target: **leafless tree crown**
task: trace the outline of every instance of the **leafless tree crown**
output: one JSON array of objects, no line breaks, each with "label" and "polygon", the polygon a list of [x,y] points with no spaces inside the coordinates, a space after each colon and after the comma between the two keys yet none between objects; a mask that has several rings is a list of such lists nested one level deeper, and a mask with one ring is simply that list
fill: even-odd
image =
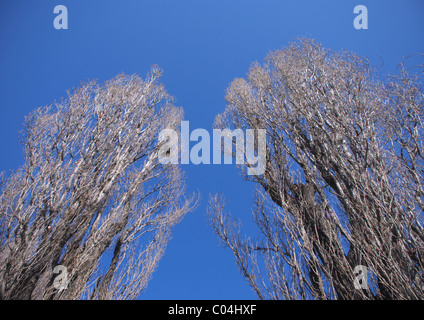
[{"label": "leafless tree crown", "polygon": [[[103,85],[91,81],[68,93],[67,98],[53,106],[40,108],[27,117],[23,137],[25,164],[9,177],[2,180],[0,200],[0,297],[5,299],[129,299],[137,297],[144,288],[163,253],[173,226],[191,209],[192,201],[184,196],[185,187],[178,166],[160,164],[158,160],[158,133],[165,128],[177,128],[182,118],[182,109],[173,106],[173,100],[158,81],[162,71],[154,66],[146,79],[121,74]],[[58,289],[54,281],[59,274],[52,273],[59,264],[67,269],[67,289]]]},{"label": "leafless tree crown", "polygon": [[[419,76],[409,74],[401,64],[398,75],[382,80],[366,59],[349,52],[333,52],[309,39],[301,39],[285,48],[269,53],[263,65],[253,64],[246,79],[235,79],[229,87],[226,98],[228,105],[224,113],[216,118],[216,127],[254,128],[267,130],[267,166],[264,175],[245,177],[258,185],[253,211],[255,220],[260,231],[258,238],[254,240],[243,237],[240,228],[225,211],[223,196],[212,195],[209,208],[213,227],[225,245],[232,249],[241,272],[260,298],[267,299],[424,299],[424,234],[422,221],[424,206],[423,115],[424,105],[422,81]],[[356,266],[363,266],[368,270],[367,289],[363,287],[355,288]]]}]

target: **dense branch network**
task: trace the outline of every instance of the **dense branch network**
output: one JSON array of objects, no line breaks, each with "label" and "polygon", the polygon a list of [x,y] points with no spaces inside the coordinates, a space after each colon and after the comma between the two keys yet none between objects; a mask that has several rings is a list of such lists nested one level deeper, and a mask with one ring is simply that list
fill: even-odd
[{"label": "dense branch network", "polygon": [[[234,253],[238,266],[260,298],[269,299],[422,299],[424,295],[424,234],[422,221],[424,206],[423,112],[424,106],[422,82],[418,75],[409,75],[401,65],[399,74],[382,82],[365,59],[349,52],[333,52],[308,39],[302,39],[285,48],[269,54],[263,65],[253,64],[246,79],[237,79],[232,82],[227,93],[228,108],[216,118],[216,127],[267,129],[267,171],[262,175],[245,177],[260,186],[255,197],[254,216],[261,234],[256,241],[242,239],[238,223],[232,222],[225,210],[223,196],[212,196],[209,209],[212,223],[217,234]],[[369,270],[369,289],[355,289],[355,267],[362,265]]]},{"label": "dense branch network", "polygon": [[[182,118],[182,109],[173,106],[173,100],[158,81],[162,71],[154,66],[146,79],[121,74],[103,85],[91,81],[68,93],[68,97],[54,106],[40,108],[27,117],[23,138],[25,154],[25,164],[8,178],[3,180],[0,199],[0,296],[4,299],[135,299],[144,289],[165,249],[172,228],[192,208],[192,199],[185,199],[183,178],[178,166],[163,165],[158,162],[159,147],[157,140],[160,129],[176,128]],[[54,267],[63,265],[67,271],[67,290],[61,290],[54,285]]]}]

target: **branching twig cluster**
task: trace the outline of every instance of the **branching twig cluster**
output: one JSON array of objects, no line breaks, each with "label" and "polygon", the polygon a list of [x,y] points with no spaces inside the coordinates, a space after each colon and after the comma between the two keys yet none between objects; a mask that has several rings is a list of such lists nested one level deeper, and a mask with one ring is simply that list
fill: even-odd
[{"label": "branching twig cluster", "polygon": [[[270,53],[263,65],[253,64],[246,79],[235,79],[229,88],[227,96],[228,108],[215,120],[218,128],[234,127],[267,130],[267,165],[265,175],[245,177],[261,186],[255,198],[254,216],[261,235],[256,241],[241,238],[241,232],[224,211],[223,197],[213,195],[209,209],[214,229],[219,236],[234,253],[238,266],[260,298],[269,299],[422,299],[424,295],[424,233],[422,220],[424,195],[424,151],[423,147],[424,123],[424,92],[419,76],[409,75],[401,65],[399,74],[382,82],[365,59],[349,52],[333,52],[308,39],[302,39],[284,49]],[[369,289],[354,289],[355,269],[360,264],[369,270]]]},{"label": "branching twig cluster", "polygon": [[[27,117],[23,136],[26,164],[3,181],[0,199],[0,296],[4,299],[134,299],[143,290],[163,253],[172,227],[191,209],[192,201],[184,198],[184,183],[178,167],[161,165],[158,160],[159,147],[157,140],[160,129],[177,128],[182,118],[182,109],[173,106],[173,99],[157,81],[161,72],[155,66],[145,80],[135,76],[120,75],[101,86],[92,81],[69,93],[67,98],[53,106],[40,108]],[[67,290],[59,290],[55,287],[53,270],[59,264],[67,269]]]}]

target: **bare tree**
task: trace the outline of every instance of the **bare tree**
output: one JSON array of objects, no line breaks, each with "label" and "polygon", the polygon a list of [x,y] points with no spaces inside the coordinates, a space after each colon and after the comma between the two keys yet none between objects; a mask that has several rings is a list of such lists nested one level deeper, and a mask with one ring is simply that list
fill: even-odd
[{"label": "bare tree", "polygon": [[158,133],[165,128],[177,128],[182,118],[182,109],[173,106],[173,99],[158,82],[161,72],[156,66],[144,80],[136,76],[120,75],[102,85],[92,82],[84,83],[81,88],[68,92],[67,98],[53,106],[40,108],[27,117],[23,137],[25,164],[6,179],[2,179],[0,202],[0,298],[8,299],[134,299],[144,289],[165,249],[172,228],[192,207],[193,201],[184,196],[185,185],[178,165],[162,165],[157,159],[161,145],[158,141]]},{"label": "bare tree", "polygon": [[259,232],[256,239],[243,237],[240,227],[225,211],[223,196],[213,195],[210,200],[209,211],[213,228],[226,246],[232,249],[242,274],[261,299],[424,299],[424,233],[422,220],[424,207],[423,124],[424,97],[422,83],[418,75],[409,75],[401,64],[399,74],[383,80],[365,59],[349,52],[333,52],[309,39],[301,39],[285,48],[269,54],[263,65],[253,64],[246,79],[235,79],[229,87],[226,98],[228,105],[224,113],[217,116],[215,124],[220,128],[233,127],[237,128],[266,129],[267,135],[266,170],[263,175],[249,176],[244,169],[246,179],[257,184],[253,213]]}]

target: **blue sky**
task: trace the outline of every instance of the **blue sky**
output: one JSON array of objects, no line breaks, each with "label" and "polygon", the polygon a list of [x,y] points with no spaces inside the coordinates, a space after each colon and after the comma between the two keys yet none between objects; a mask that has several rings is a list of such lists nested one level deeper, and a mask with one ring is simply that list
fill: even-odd
[{"label": "blue sky", "polygon": [[[404,56],[424,50],[424,0],[387,0],[383,1],[345,0],[201,0],[0,0],[0,171],[17,168],[24,162],[18,136],[26,114],[38,106],[48,105],[65,95],[65,90],[78,86],[83,80],[96,79],[102,82],[122,72],[144,76],[152,64],[157,64],[165,71],[162,81],[170,94],[176,97],[176,104],[185,108],[185,120],[190,120],[190,129],[201,128],[211,130],[214,117],[225,109],[225,89],[234,78],[245,76],[252,61],[262,61],[269,51],[281,48],[297,37],[309,36],[333,50],[347,49],[368,57],[373,64],[382,66],[382,72],[394,72],[396,65]],[[205,211],[209,192],[225,192],[230,212],[250,223],[253,185],[243,181],[234,165],[184,165],[189,192],[198,191],[202,196],[200,206],[177,226],[165,254],[142,299],[255,299],[256,297],[238,271],[231,253],[220,246],[208,223]],[[53,27],[54,7],[60,4],[68,8],[69,30],[57,30]],[[368,7],[368,30],[356,30],[353,26],[354,15],[353,8],[360,3]]]}]

